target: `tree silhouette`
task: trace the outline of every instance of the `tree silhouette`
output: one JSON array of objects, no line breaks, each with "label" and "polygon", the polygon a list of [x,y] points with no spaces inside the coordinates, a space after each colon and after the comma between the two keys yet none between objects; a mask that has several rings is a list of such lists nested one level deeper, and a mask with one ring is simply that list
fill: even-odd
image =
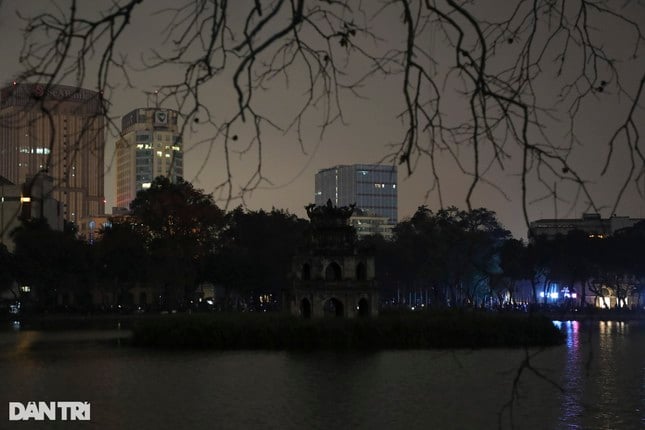
[{"label": "tree silhouette", "polygon": [[16,266],[16,279],[24,285],[30,286],[34,298],[40,306],[52,307],[58,304],[85,305],[89,303],[89,286],[92,276],[90,254],[87,244],[76,239],[73,234],[52,230],[43,219],[22,221],[22,225],[12,231],[11,236],[15,243],[14,258]]},{"label": "tree silhouette", "polygon": [[112,292],[117,300],[117,304],[128,304],[125,299],[130,289],[135,286],[137,282],[145,282],[149,273],[153,269],[150,265],[150,261],[146,246],[146,239],[136,224],[125,220],[114,221],[111,226],[103,229],[101,239],[94,243],[93,252],[98,277],[107,291]]},{"label": "tree silhouette", "polygon": [[224,223],[224,212],[215,205],[212,196],[194,188],[191,184],[182,180],[172,184],[167,177],[157,177],[148,189],[140,191],[131,204],[132,217],[130,221],[136,224],[137,233],[142,239],[148,252],[151,264],[147,279],[163,287],[163,295],[169,302],[163,305],[182,306],[186,298],[190,297],[198,283],[204,279],[204,263],[215,250],[217,240]]},{"label": "tree silhouette", "polygon": [[452,207],[440,210],[435,214],[423,205],[417,211],[410,220],[399,223],[395,229],[394,245],[398,254],[394,267],[399,266],[400,279],[407,288],[431,289],[435,306],[460,307],[464,305],[473,306],[481,304],[484,295],[490,292],[494,275],[500,272],[497,253],[510,233],[500,226],[493,212],[485,209],[477,209],[466,211]]},{"label": "tree silhouette", "polygon": [[225,227],[218,242],[217,251],[211,269],[211,280],[225,286],[229,293],[234,292],[249,297],[254,294],[256,300],[259,295],[271,295],[272,299],[267,306],[263,306],[263,310],[278,308],[271,303],[280,302],[282,290],[288,285],[293,257],[304,243],[308,222],[284,211],[274,209],[268,213],[262,210],[246,212],[239,206],[227,214]]},{"label": "tree silhouette", "polygon": [[[14,280],[15,264],[14,265],[13,255],[9,252],[7,248],[4,244],[0,243],[0,292],[10,288]],[[12,293],[15,295],[15,292]]]},{"label": "tree silhouette", "polygon": [[[617,163],[622,165],[613,208],[617,207],[627,187],[643,178],[645,159],[641,151],[643,85],[643,3],[598,0],[485,2],[448,0],[322,1],[299,0],[191,1],[179,5],[136,0],[109,3],[98,12],[74,0],[69,5],[23,17],[25,40],[20,58],[26,69],[17,79],[45,81],[46,85],[70,81],[102,91],[106,110],[111,92],[137,72],[154,73],[173,69],[177,78],[157,88],[155,100],[180,111],[183,133],[204,130],[205,141],[226,163],[227,175],[218,188],[229,201],[269,182],[263,171],[263,153],[269,149],[264,139],[268,130],[293,131],[302,144],[304,128],[316,123],[323,133],[329,125],[345,122],[344,100],[370,95],[360,91],[373,77],[399,83],[400,97],[392,102],[392,114],[402,120],[401,135],[384,161],[402,164],[410,174],[427,157],[434,182],[430,187],[444,206],[438,164],[447,154],[463,173],[472,177],[465,201],[470,209],[472,197],[480,186],[492,186],[506,196],[507,185],[494,180],[494,172],[505,169],[517,174],[521,190],[521,204],[527,221],[529,203],[544,198],[558,199],[557,183],[565,182],[577,189],[575,197],[594,209],[599,208],[589,187],[587,175],[575,161],[574,153],[586,124],[580,120],[588,110],[618,113],[620,119],[606,126],[611,130],[604,149],[605,163],[600,173],[606,176]],[[233,186],[232,144],[246,126],[253,131],[241,152],[256,151],[257,167],[239,189]],[[225,114],[215,115],[210,95],[214,84],[222,82],[231,89],[236,108]],[[129,29],[149,26],[151,18],[165,36],[131,52]],[[291,84],[298,92],[286,113],[261,100],[265,91],[276,97]]]}]

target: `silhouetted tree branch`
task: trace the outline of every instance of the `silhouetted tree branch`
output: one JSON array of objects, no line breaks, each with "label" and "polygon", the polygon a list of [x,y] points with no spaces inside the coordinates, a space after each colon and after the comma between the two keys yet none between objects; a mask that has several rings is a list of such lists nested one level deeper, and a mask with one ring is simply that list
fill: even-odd
[{"label": "silhouetted tree branch", "polygon": [[[132,85],[131,73],[173,70],[178,78],[158,88],[158,102],[173,105],[183,117],[182,133],[207,130],[203,142],[225,159],[227,174],[217,190],[229,201],[270,182],[263,170],[266,131],[294,132],[302,146],[304,126],[317,124],[323,134],[330,125],[344,122],[343,102],[349,97],[362,97],[362,87],[376,76],[399,80],[402,96],[391,104],[402,120],[402,136],[383,161],[398,162],[411,174],[425,156],[429,157],[433,183],[429,185],[443,204],[438,165],[440,157],[451,156],[458,168],[472,179],[466,198],[468,208],[479,186],[493,187],[506,197],[508,188],[493,177],[495,172],[503,169],[519,176],[524,214],[528,221],[528,205],[543,198],[559,198],[555,183],[571,183],[590,208],[600,209],[589,187],[589,175],[575,163],[574,148],[587,144],[580,139],[581,119],[590,107],[612,109],[623,99],[629,104],[613,134],[606,144],[605,163],[600,176],[608,175],[609,166],[622,161],[617,152],[625,153],[630,164],[616,194],[615,209],[628,186],[642,180],[645,165],[640,138],[644,74],[636,75],[629,70],[642,70],[643,30],[643,2],[615,3],[603,0],[551,1],[521,0],[496,4],[450,0],[317,1],[287,0],[233,2],[196,0],[168,7],[155,5],[154,19],[166,34],[156,46],[140,46],[141,59],[128,58],[127,27],[145,22],[143,0],[128,0],[106,4],[99,13],[82,9],[76,0],[65,6],[25,18],[25,41],[20,59],[26,68],[20,79],[89,84],[109,96],[117,84]],[[304,81],[292,113],[278,112],[261,102],[261,93]],[[235,109],[223,115],[213,111],[212,84],[228,81],[237,99]],[[236,189],[232,155],[255,151],[256,170]],[[610,40],[616,27],[626,31],[630,38],[618,45]],[[566,139],[549,127],[560,121],[568,122]],[[244,143],[237,141],[247,126],[252,134]],[[387,20],[389,28],[377,24],[377,20]]]}]

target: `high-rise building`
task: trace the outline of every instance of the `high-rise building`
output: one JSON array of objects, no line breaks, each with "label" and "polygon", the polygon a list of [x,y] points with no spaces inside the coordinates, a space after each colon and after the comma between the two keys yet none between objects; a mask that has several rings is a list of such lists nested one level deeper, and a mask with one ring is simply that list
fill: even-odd
[{"label": "high-rise building", "polygon": [[321,170],[315,175],[315,203],[322,206],[330,199],[335,206],[346,206],[355,203],[357,208],[365,213],[388,218],[390,224],[397,224],[397,171],[396,166],[388,165],[361,164],[353,165],[340,165]]},{"label": "high-rise building", "polygon": [[181,136],[178,129],[177,118],[177,111],[159,108],[139,108],[130,112],[122,118],[122,136],[116,144],[116,160],[117,164],[116,177],[116,206],[120,208],[127,208],[135,197],[137,192],[148,188],[156,177],[165,176],[174,182],[179,178],[183,177],[183,156]]},{"label": "high-rise building", "polygon": [[52,197],[61,203],[63,219],[77,223],[87,216],[104,213],[105,202],[104,191],[104,117],[101,95],[97,92],[69,86],[15,83],[0,90],[0,175],[13,183],[19,184],[40,173],[44,173],[53,178]]}]

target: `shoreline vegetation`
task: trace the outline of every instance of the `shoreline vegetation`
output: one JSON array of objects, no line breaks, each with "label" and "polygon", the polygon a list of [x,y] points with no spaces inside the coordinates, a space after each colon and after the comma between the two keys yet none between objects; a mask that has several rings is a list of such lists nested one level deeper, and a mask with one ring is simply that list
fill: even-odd
[{"label": "shoreline vegetation", "polygon": [[613,321],[645,320],[645,314],[638,312],[597,311],[589,312],[545,312],[533,313],[503,312],[484,312],[468,310],[421,311],[385,311],[376,318],[345,319],[341,318],[329,318],[305,320],[281,313],[253,313],[133,314],[126,315],[104,314],[46,314],[21,316],[20,330],[110,330],[119,329],[131,331],[132,335],[128,342],[135,346],[167,349],[264,350],[351,350],[489,348],[502,347],[512,348],[557,346],[565,342],[566,335],[553,325],[553,320]]}]

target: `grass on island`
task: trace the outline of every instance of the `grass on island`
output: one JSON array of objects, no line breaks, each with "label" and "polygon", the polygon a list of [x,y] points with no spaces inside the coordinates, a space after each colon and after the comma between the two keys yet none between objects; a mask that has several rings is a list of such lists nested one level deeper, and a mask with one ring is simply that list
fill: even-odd
[{"label": "grass on island", "polygon": [[148,318],[135,322],[133,329],[133,344],[140,346],[171,348],[254,349],[293,350],[309,350],[324,349],[347,350],[458,348],[549,346],[563,344],[565,335],[555,327],[549,319],[540,316],[451,311],[449,312],[412,312],[383,314],[375,318],[348,319],[334,318],[305,320],[282,314],[230,313],[180,315],[162,315],[156,318]]}]

